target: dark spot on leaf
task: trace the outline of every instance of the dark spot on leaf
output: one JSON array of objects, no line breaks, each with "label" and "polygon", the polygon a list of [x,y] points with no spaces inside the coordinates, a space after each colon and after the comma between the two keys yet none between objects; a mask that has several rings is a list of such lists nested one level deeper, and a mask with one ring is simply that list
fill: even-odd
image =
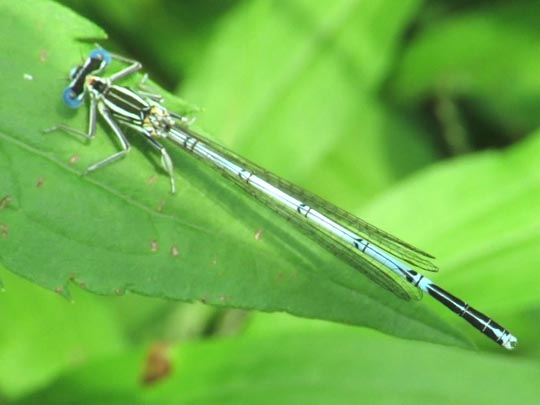
[{"label": "dark spot on leaf", "polygon": [[9,235],[9,229],[8,225],[4,224],[0,224],[0,238],[7,238]]},{"label": "dark spot on leaf", "polygon": [[46,49],[41,49],[40,51],[39,58],[40,62],[44,63],[47,60],[48,54]]},{"label": "dark spot on leaf", "polygon": [[162,212],[164,207],[166,203],[166,200],[164,199],[162,200],[161,200],[156,209],[158,212]]},{"label": "dark spot on leaf", "polygon": [[152,176],[148,179],[147,184],[150,186],[156,183],[157,179],[157,177],[158,176],[154,175]]},{"label": "dark spot on leaf", "polygon": [[12,199],[12,197],[8,195],[8,196],[3,197],[0,201],[0,209],[2,209],[7,208],[10,203],[11,203]]},{"label": "dark spot on leaf", "polygon": [[38,179],[37,183],[36,184],[36,188],[41,188],[43,185],[45,181],[45,180],[41,175]]},{"label": "dark spot on leaf", "polygon": [[145,360],[142,382],[143,385],[152,385],[170,375],[172,368],[169,352],[169,346],[165,343],[155,343],[151,348]]}]

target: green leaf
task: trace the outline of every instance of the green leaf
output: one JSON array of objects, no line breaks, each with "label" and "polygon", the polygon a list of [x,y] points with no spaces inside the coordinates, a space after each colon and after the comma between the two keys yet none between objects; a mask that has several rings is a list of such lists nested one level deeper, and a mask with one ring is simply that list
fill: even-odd
[{"label": "green leaf", "polygon": [[[10,195],[12,202],[0,210],[0,221],[10,232],[0,240],[0,261],[6,268],[43,286],[69,295],[69,280],[82,288],[101,294],[121,294],[127,290],[146,295],[267,311],[283,311],[302,316],[369,326],[406,337],[467,346],[466,341],[418,304],[407,305],[331,255],[232,186],[223,183],[222,178],[182,151],[170,151],[177,167],[178,195],[169,196],[167,179],[161,172],[154,183],[155,164],[137,148],[122,162],[85,177],[79,175],[84,168],[116,150],[102,129],[91,147],[63,133],[42,134],[42,129],[61,122],[80,128],[85,128],[85,112],[68,112],[60,98],[65,83],[61,79],[78,60],[77,51],[90,49],[74,41],[73,37],[102,36],[99,30],[56,4],[43,1],[2,4],[0,27],[18,35],[18,41],[3,41],[1,52],[11,57],[0,59],[3,78],[0,93],[10,101],[0,113],[0,182],[1,198]],[[134,145],[146,150],[142,140],[132,137]],[[77,32],[63,31],[67,27],[79,27]],[[44,63],[39,58],[44,52],[48,55]],[[25,73],[33,75],[33,80],[25,80]]]},{"label": "green leaf", "polygon": [[162,355],[163,363],[170,365],[170,371],[149,387],[140,382],[149,358],[143,353],[134,353],[95,363],[63,377],[50,387],[35,394],[23,403],[62,404],[74,401],[81,404],[106,402],[137,404],[276,404],[348,404],[359,400],[368,403],[424,403],[426,398],[435,403],[456,403],[464,400],[468,403],[498,403],[502,402],[533,403],[537,400],[537,376],[540,371],[539,364],[509,356],[505,357],[486,354],[476,354],[456,349],[400,340],[372,332],[335,325],[324,325],[313,331],[301,331],[185,345],[173,348]]},{"label": "green leaf", "polygon": [[504,2],[466,12],[454,13],[430,22],[418,35],[406,50],[390,87],[393,96],[405,104],[417,103],[423,98],[429,96],[443,96],[470,100],[469,106],[484,114],[491,128],[501,128],[509,136],[529,132],[538,126],[540,87],[540,79],[537,73],[540,62],[540,46],[537,40],[540,11],[538,2]]},{"label": "green leaf", "polygon": [[225,143],[257,162],[326,196],[331,196],[345,206],[356,208],[395,181],[432,161],[435,154],[418,127],[407,122],[386,108],[378,99],[378,90],[392,63],[399,40],[419,4],[417,0],[367,2],[360,0],[341,0],[333,2],[317,2],[302,0],[284,2],[259,0],[242,3],[232,12],[223,17],[201,56],[201,61],[189,71],[180,92],[206,109],[199,118],[203,126],[218,134]]},{"label": "green leaf", "polygon": [[0,295],[0,317],[2,324],[0,331],[0,397],[15,398],[32,391],[47,384],[61,372],[82,365],[90,359],[119,352],[125,345],[117,324],[106,305],[94,296],[75,291],[74,301],[69,303],[64,299],[3,270],[0,273],[7,287]]}]

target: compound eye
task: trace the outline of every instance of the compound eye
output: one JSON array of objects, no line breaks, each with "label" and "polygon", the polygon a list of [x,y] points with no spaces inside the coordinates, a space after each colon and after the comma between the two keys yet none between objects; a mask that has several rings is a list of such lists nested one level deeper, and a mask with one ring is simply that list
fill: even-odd
[{"label": "compound eye", "polygon": [[79,65],[71,69],[69,76],[70,80],[73,80],[77,75],[80,71],[82,67],[82,66]]},{"label": "compound eye", "polygon": [[94,59],[100,60],[104,62],[104,65],[100,67],[103,68],[111,63],[112,59],[110,53],[102,48],[97,48],[90,52],[89,57],[89,58]]},{"label": "compound eye", "polygon": [[64,102],[68,107],[73,108],[78,108],[81,106],[83,99],[84,93],[78,94],[70,87],[68,87],[64,90],[63,94],[63,98]]}]

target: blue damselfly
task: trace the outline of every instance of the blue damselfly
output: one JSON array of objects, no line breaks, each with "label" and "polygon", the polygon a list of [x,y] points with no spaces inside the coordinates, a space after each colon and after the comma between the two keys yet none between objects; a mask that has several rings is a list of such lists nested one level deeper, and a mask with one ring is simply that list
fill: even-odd
[{"label": "blue damselfly", "polygon": [[[122,150],[90,166],[85,172],[94,171],[122,158],[128,153],[130,145],[121,127],[128,127],[141,134],[161,156],[161,162],[170,179],[172,193],[176,191],[173,163],[166,149],[158,140],[168,140],[211,166],[264,204],[296,225],[314,240],[401,298],[408,300],[421,298],[422,292],[427,293],[498,344],[512,350],[517,344],[517,338],[496,322],[438,286],[412,268],[434,271],[438,269],[431,262],[432,256],[358,218],[328,202],[265,170],[212,141],[192,131],[187,118],[169,111],[162,104],[162,96],[142,88],[136,90],[114,84],[119,80],[141,69],[141,63],[112,54],[99,47],[91,52],[84,64],[73,69],[70,76],[71,82],[64,92],[64,101],[70,108],[79,108],[85,96],[89,96],[90,102],[89,122],[87,132],[63,125],[52,127],[46,131],[61,129],[89,139],[95,137],[97,114],[101,116],[112,130],[120,142]],[[98,76],[114,59],[129,64],[126,68],[108,77]]]}]

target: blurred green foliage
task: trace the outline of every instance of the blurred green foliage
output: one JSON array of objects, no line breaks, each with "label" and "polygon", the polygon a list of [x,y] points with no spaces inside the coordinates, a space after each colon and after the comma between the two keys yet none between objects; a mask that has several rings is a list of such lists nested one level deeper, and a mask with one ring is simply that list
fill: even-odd
[{"label": "blurred green foliage", "polygon": [[[0,220],[0,276],[7,291],[0,293],[0,403],[355,403],[361,398],[370,402],[536,402],[538,395],[536,376],[540,375],[540,281],[537,270],[540,265],[540,175],[535,163],[540,150],[540,133],[536,131],[540,107],[539,4],[533,1],[339,1],[201,0],[61,1],[96,26],[50,0],[0,4],[1,32],[0,191]],[[205,170],[176,154],[181,195],[166,202],[166,216],[154,212],[166,193],[167,179],[162,174],[150,193],[146,181],[156,169],[139,151],[112,169],[82,181],[76,174],[88,163],[114,149],[104,136],[89,147],[60,135],[44,140],[39,131],[60,121],[84,128],[85,114],[72,114],[60,103],[63,76],[92,46],[75,40],[98,40],[102,45],[142,61],[154,82],[200,107],[197,125],[236,151],[440,257],[440,283],[501,322],[520,338],[520,349],[508,355],[427,298],[418,304],[401,302],[318,249]],[[376,328],[379,332],[278,314],[255,314],[225,307],[278,311]],[[155,235],[165,247],[155,256],[134,244],[138,235]],[[193,253],[180,274],[168,253],[174,243]],[[207,302],[224,308],[167,301],[163,297]],[[70,298],[71,302],[14,275],[11,271]],[[169,97],[179,110],[193,110],[190,104]],[[265,229],[263,245],[252,238],[261,225]],[[44,172],[45,190],[34,186]],[[472,341],[480,351],[462,350]],[[81,157],[76,166],[68,163],[73,156]],[[219,272],[211,263],[219,256]]]}]

